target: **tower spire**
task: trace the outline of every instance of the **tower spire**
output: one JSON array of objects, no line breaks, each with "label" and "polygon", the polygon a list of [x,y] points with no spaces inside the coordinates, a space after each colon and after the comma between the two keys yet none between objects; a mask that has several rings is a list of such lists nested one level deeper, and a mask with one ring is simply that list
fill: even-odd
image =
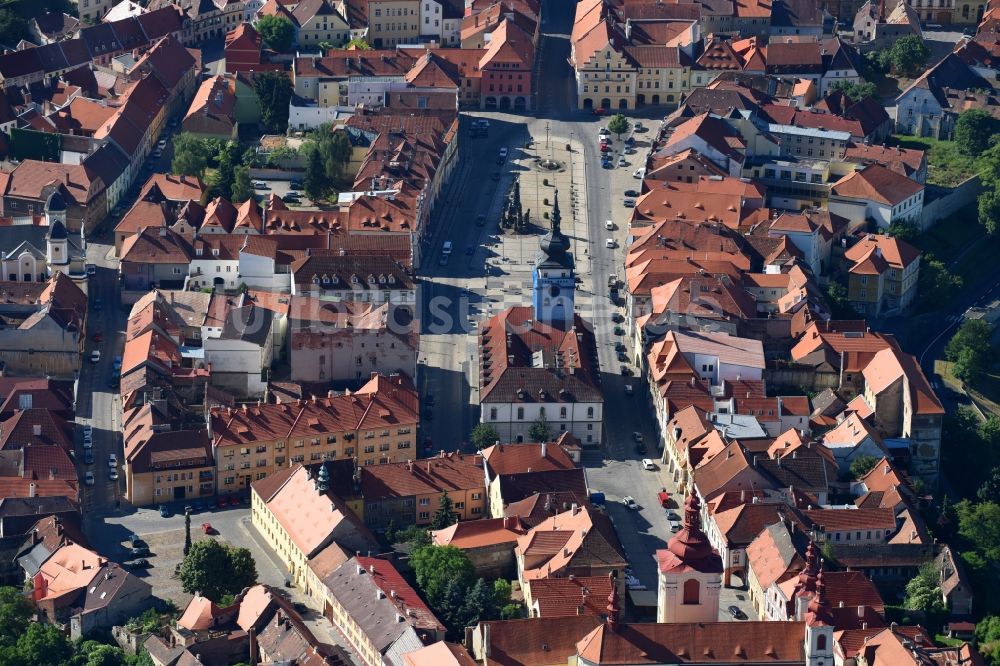
[{"label": "tower spire", "polygon": [[555,189],[554,194],[554,203],[551,217],[552,229],[553,235],[562,233],[560,229],[561,217],[558,196],[558,189]]}]

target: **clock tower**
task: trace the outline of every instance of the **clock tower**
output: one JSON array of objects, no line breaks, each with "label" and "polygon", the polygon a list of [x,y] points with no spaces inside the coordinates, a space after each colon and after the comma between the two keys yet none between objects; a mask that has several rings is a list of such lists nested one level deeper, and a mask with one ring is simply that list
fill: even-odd
[{"label": "clock tower", "polygon": [[540,250],[536,258],[533,274],[533,308],[535,320],[559,328],[564,329],[572,323],[574,315],[575,299],[575,277],[573,256],[569,251],[570,241],[561,231],[560,226],[561,218],[558,200],[558,190],[556,190],[551,219],[551,230],[540,240]]}]

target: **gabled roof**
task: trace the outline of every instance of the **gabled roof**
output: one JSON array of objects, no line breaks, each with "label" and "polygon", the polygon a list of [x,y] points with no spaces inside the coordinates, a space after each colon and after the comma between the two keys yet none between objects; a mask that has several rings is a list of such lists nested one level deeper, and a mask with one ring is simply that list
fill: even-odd
[{"label": "gabled roof", "polygon": [[870,164],[862,169],[848,174],[832,185],[830,194],[842,197],[868,200],[886,205],[895,206],[923,190],[924,186],[879,164]]}]

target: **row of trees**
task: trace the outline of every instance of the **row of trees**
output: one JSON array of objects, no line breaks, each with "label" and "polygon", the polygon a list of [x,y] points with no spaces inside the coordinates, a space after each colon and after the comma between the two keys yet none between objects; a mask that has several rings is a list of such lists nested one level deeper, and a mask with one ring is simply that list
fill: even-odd
[{"label": "row of trees", "polygon": [[[491,424],[481,423],[475,426],[470,435],[470,442],[474,449],[480,450],[492,445],[501,440],[499,434]],[[553,434],[552,429],[546,418],[543,407],[538,419],[530,425],[528,435],[531,441],[538,443],[551,441]]]},{"label": "row of trees", "polygon": [[[292,51],[295,34],[295,27],[289,19],[279,16],[264,16],[259,19],[255,27],[265,43],[275,51],[284,53]],[[363,39],[353,38],[344,48],[363,50],[371,48]],[[324,52],[335,47],[330,42],[319,42],[318,47]]]},{"label": "row of trees", "polygon": [[322,198],[336,188],[342,181],[345,169],[350,160],[352,148],[345,132],[334,132],[331,125],[325,124],[310,134],[307,141],[300,150],[300,154],[305,154],[306,166],[303,184],[307,196],[314,200]]},{"label": "row of trees", "polygon": [[174,153],[171,168],[173,174],[190,176],[204,179],[208,167],[214,167],[215,171],[208,184],[213,196],[222,196],[237,204],[245,201],[253,195],[253,191],[249,168],[254,156],[252,149],[242,154],[238,146],[234,141],[223,142],[217,139],[205,138],[188,133],[181,133],[173,138]]},{"label": "row of trees", "polygon": [[464,635],[464,628],[485,620],[519,618],[522,614],[522,605],[511,602],[511,586],[508,581],[500,579],[491,581],[475,576],[474,567],[465,552],[453,546],[424,545],[413,551],[410,561],[418,587],[437,617],[447,626],[449,640],[461,640]]}]

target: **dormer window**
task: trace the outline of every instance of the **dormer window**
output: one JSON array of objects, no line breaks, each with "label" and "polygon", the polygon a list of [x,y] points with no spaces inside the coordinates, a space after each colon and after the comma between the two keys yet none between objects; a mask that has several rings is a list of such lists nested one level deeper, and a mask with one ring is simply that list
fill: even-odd
[{"label": "dormer window", "polygon": [[378,280],[380,284],[384,284],[386,283],[386,279],[385,275],[380,275],[378,279]]},{"label": "dormer window", "polygon": [[339,278],[337,275],[333,275],[331,279],[333,284],[339,284]]},{"label": "dormer window", "polygon": [[331,279],[327,276],[325,274],[322,278],[322,282],[325,286],[325,284],[329,284],[330,280]]},{"label": "dormer window", "polygon": [[388,282],[389,284],[393,284],[395,283],[395,279],[394,275],[390,274],[388,277]]},{"label": "dormer window", "polygon": [[320,279],[319,276],[314,276],[312,280],[313,284],[318,284],[320,283]]},{"label": "dormer window", "polygon": [[352,275],[351,278],[351,283],[356,285],[357,284],[359,283],[359,280],[357,276],[356,275]]},{"label": "dormer window", "polygon": [[368,284],[373,285],[374,285],[376,281],[374,276],[373,275],[369,275],[368,278]]},{"label": "dormer window", "polygon": [[200,256],[199,257],[203,255],[203,249],[199,247],[200,248],[196,248],[196,256]]},{"label": "dormer window", "polygon": [[218,257],[219,255],[219,250],[218,248],[214,248],[213,247],[212,252],[213,257]]}]

